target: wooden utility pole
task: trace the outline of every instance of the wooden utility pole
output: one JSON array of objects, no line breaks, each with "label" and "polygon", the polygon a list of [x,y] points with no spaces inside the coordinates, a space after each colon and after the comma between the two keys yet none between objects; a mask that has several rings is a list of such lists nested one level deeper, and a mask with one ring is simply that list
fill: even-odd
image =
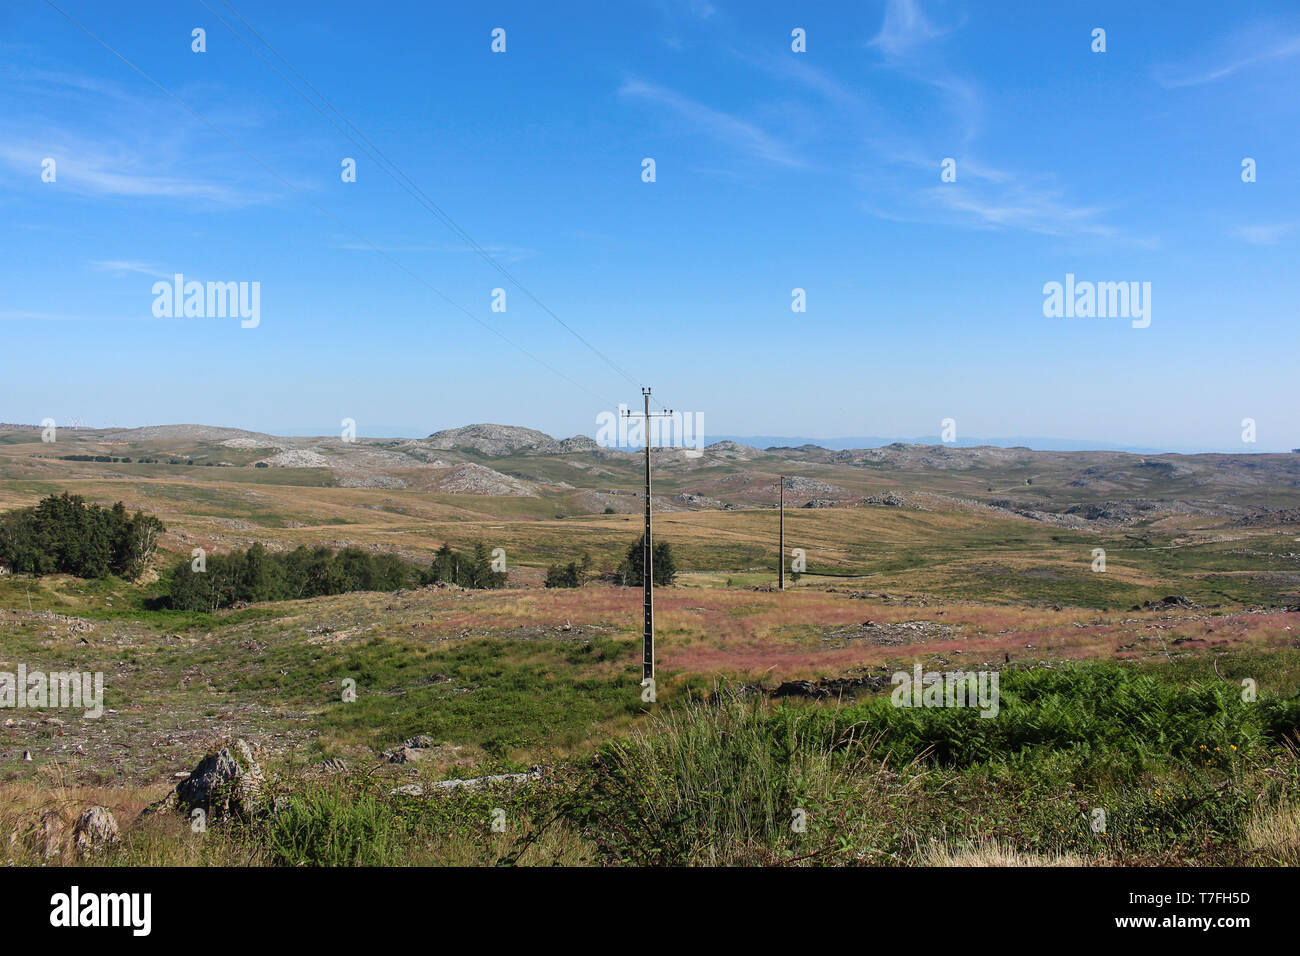
[{"label": "wooden utility pole", "polygon": [[779,547],[779,589],[783,591],[785,588],[785,558],[784,535],[784,490],[785,476],[780,476],[780,524]]},{"label": "wooden utility pole", "polygon": [[[645,476],[645,498],[643,552],[643,683],[654,680],[653,568],[652,519],[651,502],[651,419],[658,417],[671,417],[671,409],[653,416],[650,411],[650,387],[642,387],[644,404]],[[635,414],[625,409],[623,413],[627,418]]]}]

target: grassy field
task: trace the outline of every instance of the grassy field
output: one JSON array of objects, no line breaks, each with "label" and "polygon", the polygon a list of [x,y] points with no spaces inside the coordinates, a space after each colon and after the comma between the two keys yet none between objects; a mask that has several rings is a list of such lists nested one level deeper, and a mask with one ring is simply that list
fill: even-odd
[{"label": "grassy field", "polygon": [[[168,525],[157,567],[203,549],[353,545],[424,561],[444,542],[505,549],[511,585],[495,592],[439,587],[257,604],[209,614],[148,609],[163,585],[152,572],[135,581],[0,575],[0,667],[103,672],[107,713],[98,720],[56,709],[5,711],[0,762],[0,844],[12,862],[33,862],[43,813],[72,817],[90,802],[111,807],[125,831],[112,863],[748,863],[962,864],[987,862],[1296,863],[1296,692],[1300,684],[1300,527],[1261,509],[1290,507],[1291,488],[1248,488],[1222,510],[1162,509],[1139,521],[1078,528],[1018,515],[980,502],[1031,477],[1044,495],[1061,494],[1072,472],[1050,473],[1033,460],[989,470],[881,472],[870,464],[824,474],[854,491],[905,490],[908,505],[790,509],[786,516],[786,546],[806,551],[807,572],[775,591],[776,512],[768,506],[661,510],[655,526],[682,568],[675,586],[656,590],[658,701],[645,702],[639,682],[641,592],[604,583],[570,591],[539,588],[545,566],[590,554],[595,571],[612,570],[641,531],[636,513],[603,514],[579,489],[545,485],[535,497],[440,494],[421,487],[343,487],[329,469],[253,469],[251,449],[220,449],[229,467],[75,462],[33,457],[40,443],[0,442],[0,508],[20,507],[62,490],[155,513]],[[284,812],[195,834],[173,816],[137,814],[215,747],[239,737],[257,746]],[[889,676],[915,666],[1001,673],[1004,709],[991,721],[964,710],[906,711],[889,706]],[[546,768],[532,785],[405,797],[394,787]],[[664,465],[664,495],[765,467],[762,457],[739,467]],[[783,681],[856,681],[856,695],[780,703],[769,696]],[[574,469],[562,459],[481,459],[497,471],[572,483]],[[388,763],[382,754],[418,733],[438,742],[419,763]],[[633,491],[636,469],[605,463],[599,486]],[[496,808],[510,821],[503,833],[486,825]],[[1268,520],[1238,521],[1244,501]],[[214,455],[200,442],[168,453]],[[1106,550],[1106,571],[1092,570],[1095,548]],[[1098,807],[1110,822],[1104,833],[1092,829]],[[1258,700],[1242,701],[1243,680],[1258,690]],[[318,772],[337,759],[347,772]],[[809,825],[791,830],[796,809]]]},{"label": "grassy field", "polygon": [[[390,773],[312,775],[303,763],[284,756],[270,763],[266,797],[280,809],[196,834],[168,815],[137,816],[119,844],[98,860],[123,865],[555,865],[1133,865],[1295,865],[1300,863],[1299,762],[1294,744],[1300,701],[1266,694],[1247,704],[1223,681],[1182,683],[1169,670],[1092,664],[1057,670],[1006,670],[1002,710],[990,721],[961,709],[905,710],[878,698],[838,708],[764,704],[758,697],[727,692],[663,705],[590,755],[556,762],[533,785],[408,795],[391,787],[399,778]],[[36,813],[75,816],[75,807],[94,801],[130,818],[158,795],[157,788],[93,787],[54,778],[7,785],[0,834],[11,833],[9,860],[33,864]],[[1236,663],[1255,674],[1276,666],[1247,655]],[[1280,666],[1294,672],[1297,654],[1289,650]]]}]

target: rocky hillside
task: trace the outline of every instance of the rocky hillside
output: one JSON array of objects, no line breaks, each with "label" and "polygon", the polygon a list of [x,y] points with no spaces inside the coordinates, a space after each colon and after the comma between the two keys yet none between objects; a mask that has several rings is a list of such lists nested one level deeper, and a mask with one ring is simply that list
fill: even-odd
[{"label": "rocky hillside", "polygon": [[539,454],[560,454],[593,450],[599,447],[593,439],[585,436],[576,436],[563,440],[558,440],[540,431],[523,427],[492,424],[476,424],[440,431],[429,436],[423,443],[434,450],[467,450],[490,456],[501,456],[524,452]]},{"label": "rocky hillside", "polygon": [[[904,507],[909,510],[978,509],[992,516],[1012,516],[1069,528],[1113,528],[1210,518],[1242,525],[1281,526],[1300,506],[1300,454],[1141,455],[1112,451],[1038,451],[1020,447],[889,444],[876,448],[831,450],[815,446],[757,448],[723,440],[698,451],[676,448],[654,450],[656,497],[665,510],[730,510],[774,507],[779,475],[786,478],[786,505],[792,508]],[[116,478],[197,477],[201,465],[207,479],[248,481],[243,469],[261,469],[255,481],[516,499],[507,509],[538,516],[638,512],[643,471],[639,451],[603,448],[586,435],[561,440],[531,428],[483,423],[439,431],[423,439],[278,436],[232,428],[197,425],[161,425],[135,429],[61,430],[57,442],[46,445],[32,429],[0,429],[0,477],[45,480]]]}]

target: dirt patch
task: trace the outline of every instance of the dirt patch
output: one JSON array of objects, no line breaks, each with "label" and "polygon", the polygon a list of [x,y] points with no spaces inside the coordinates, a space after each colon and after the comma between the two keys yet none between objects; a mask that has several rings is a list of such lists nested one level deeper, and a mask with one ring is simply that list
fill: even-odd
[{"label": "dirt patch", "polygon": [[959,633],[959,627],[939,622],[924,620],[896,622],[877,622],[868,620],[859,625],[828,630],[821,638],[822,642],[834,647],[845,647],[856,642],[865,642],[875,646],[894,647],[924,643],[934,640],[951,639]]}]

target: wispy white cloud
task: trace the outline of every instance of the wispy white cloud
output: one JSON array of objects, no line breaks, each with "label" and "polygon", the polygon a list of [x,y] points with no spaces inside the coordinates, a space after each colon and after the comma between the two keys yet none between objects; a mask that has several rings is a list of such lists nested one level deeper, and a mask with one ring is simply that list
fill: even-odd
[{"label": "wispy white cloud", "polygon": [[1205,84],[1223,79],[1255,65],[1286,59],[1300,54],[1300,34],[1292,34],[1279,37],[1269,28],[1257,25],[1229,41],[1228,49],[1217,53],[1214,62],[1191,67],[1162,65],[1155,68],[1153,74],[1157,82],[1165,88],[1172,89]]},{"label": "wispy white cloud", "polygon": [[665,45],[677,52],[683,52],[689,45],[687,38],[683,34],[697,33],[703,27],[710,30],[715,29],[717,22],[723,18],[717,7],[707,0],[654,0],[653,6],[658,12],[667,32],[662,38]]},{"label": "wispy white cloud", "polygon": [[1040,235],[1061,238],[1093,237],[1148,248],[1156,248],[1159,244],[1155,238],[1129,235],[1104,220],[1109,207],[1071,203],[1062,190],[1043,184],[1024,184],[1005,171],[984,167],[982,176],[973,176],[969,161],[964,165],[959,161],[959,182],[931,186],[909,192],[904,206],[864,202],[861,207],[869,215],[891,221],[995,230],[1018,230]]},{"label": "wispy white cloud", "polygon": [[771,164],[790,167],[801,167],[807,164],[785,144],[756,125],[724,111],[718,110],[683,96],[669,89],[634,78],[628,78],[619,89],[619,94],[627,98],[638,99],[666,109],[701,131],[757,159]]},{"label": "wispy white cloud", "polygon": [[927,43],[944,35],[949,31],[935,26],[925,15],[917,0],[888,0],[880,30],[868,45],[877,49],[890,59],[900,59],[908,56]]},{"label": "wispy white cloud", "polygon": [[[983,124],[984,102],[979,84],[947,67],[942,40],[962,27],[962,21],[941,26],[918,0],[887,0],[880,29],[867,46],[881,55],[883,66],[932,91],[937,101],[945,106],[933,130],[927,131],[913,123],[906,126],[882,117],[868,143],[883,163],[925,172],[928,184],[899,193],[897,179],[882,178],[876,173],[862,176],[864,190],[876,195],[861,205],[868,214],[888,220],[970,228],[1019,230],[1052,237],[1090,236],[1150,246],[1152,239],[1127,236],[1104,220],[1108,208],[1073,201],[1046,175],[1001,168],[971,154]],[[957,160],[958,182],[939,184],[940,160],[950,156]]]},{"label": "wispy white cloud", "polygon": [[955,73],[945,64],[941,51],[934,42],[960,29],[961,22],[940,29],[926,15],[919,0],[889,0],[886,6],[881,28],[867,46],[881,54],[884,64],[911,80],[934,90],[960,124],[963,143],[970,143],[977,137],[982,125],[983,107],[979,88],[976,83]]},{"label": "wispy white cloud", "polygon": [[[8,185],[39,181],[42,159],[51,158],[57,163],[57,188],[92,197],[174,200],[235,205],[267,202],[276,195],[264,185],[249,187],[234,170],[245,170],[246,162],[230,163],[231,151],[201,123],[153,90],[142,91],[115,81],[63,67],[47,68],[37,55],[28,55],[21,61],[0,61],[0,168],[17,174],[0,179]],[[218,90],[191,84],[182,94],[187,101],[197,102],[220,128],[262,124],[256,109],[243,105],[236,111]]]},{"label": "wispy white cloud", "polygon": [[[397,253],[436,253],[477,254],[476,250],[467,245],[426,241],[399,241],[393,242],[377,241],[372,244],[350,240],[338,242],[337,248],[350,251]],[[480,243],[480,247],[497,261],[504,262],[516,262],[537,257],[541,254],[538,250],[506,244],[484,244]]]},{"label": "wispy white cloud", "polygon": [[749,66],[759,68],[787,83],[793,84],[816,93],[835,106],[848,109],[860,109],[869,105],[869,100],[861,91],[853,89],[834,77],[825,70],[810,64],[805,58],[764,52],[757,55],[734,49],[730,53]]},{"label": "wispy white cloud", "polygon": [[172,279],[172,273],[165,272],[159,267],[148,263],[125,260],[91,260],[91,265],[100,270],[118,275],[131,274],[138,274],[157,279]]},{"label": "wispy white cloud", "polygon": [[1240,225],[1230,230],[1230,234],[1235,238],[1250,243],[1260,245],[1272,245],[1277,243],[1296,228],[1297,224],[1295,221],[1266,224]]},{"label": "wispy white cloud", "polygon": [[1022,178],[1012,171],[994,167],[969,154],[960,152],[950,157],[924,151],[915,141],[894,138],[882,139],[873,142],[882,160],[891,164],[921,171],[933,177],[938,177],[943,159],[950,158],[955,160],[959,178],[963,183],[972,180],[1000,184],[1014,182]]},{"label": "wispy white cloud", "polygon": [[1115,237],[1116,230],[1097,221],[1097,217],[1105,210],[1098,207],[1075,206],[1064,202],[1058,192],[1023,187],[991,193],[957,183],[930,187],[923,194],[937,205],[971,216],[973,222],[993,227],[1011,227],[1046,235],[1073,235],[1086,233],[1106,237]]},{"label": "wispy white cloud", "polygon": [[56,184],[80,194],[137,198],[148,197],[179,199],[195,199],[228,204],[243,204],[254,198],[253,194],[222,184],[164,174],[149,167],[159,161],[157,157],[145,156],[124,147],[111,154],[90,143],[71,139],[65,134],[54,134],[60,138],[37,142],[30,140],[0,142],[0,164],[18,176],[40,181],[43,159],[54,158],[56,165]]},{"label": "wispy white cloud", "polygon": [[956,157],[963,178],[972,178],[991,183],[1010,183],[1016,178],[1011,172],[986,165],[979,161],[966,157]]}]

